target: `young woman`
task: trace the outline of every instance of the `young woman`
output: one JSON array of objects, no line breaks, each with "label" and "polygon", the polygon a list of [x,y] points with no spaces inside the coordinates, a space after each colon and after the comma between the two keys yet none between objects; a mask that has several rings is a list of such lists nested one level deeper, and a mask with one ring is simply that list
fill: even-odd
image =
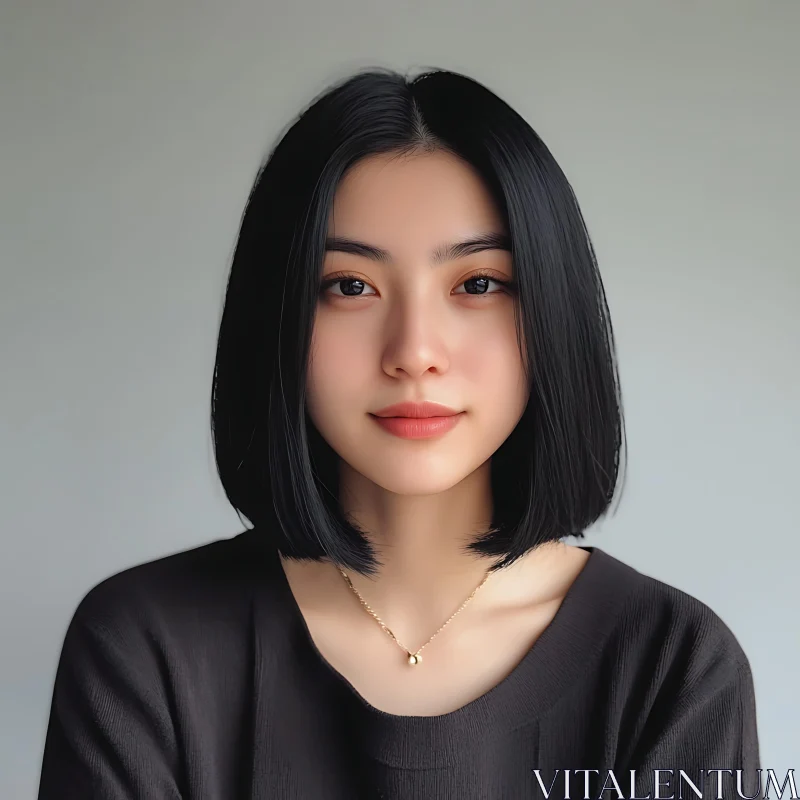
[{"label": "young woman", "polygon": [[39,798],[191,798],[213,800],[240,798],[472,798],[591,797],[702,796],[732,796],[738,772],[745,791],[754,785],[759,758],[753,685],[748,660],[729,628],[702,602],[627,565],[599,548],[565,545],[607,512],[616,488],[624,432],[612,329],[592,247],[573,190],[547,148],[524,120],[492,92],[463,75],[438,70],[409,79],[386,69],[360,72],[318,97],[284,134],[258,175],[242,220],[221,323],[212,393],[212,427],[219,474],[231,504],[253,524],[245,532],[114,574],[87,593],[69,624],[58,667],[43,760]]}]

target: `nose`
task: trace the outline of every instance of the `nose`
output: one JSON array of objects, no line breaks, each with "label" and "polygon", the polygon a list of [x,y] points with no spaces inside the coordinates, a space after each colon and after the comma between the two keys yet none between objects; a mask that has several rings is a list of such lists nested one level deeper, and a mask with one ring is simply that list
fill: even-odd
[{"label": "nose", "polygon": [[398,378],[404,375],[411,378],[418,378],[429,372],[443,374],[449,369],[449,356],[448,339],[445,323],[445,310],[417,298],[395,308],[386,321],[385,338],[382,354],[382,370],[391,377]]}]

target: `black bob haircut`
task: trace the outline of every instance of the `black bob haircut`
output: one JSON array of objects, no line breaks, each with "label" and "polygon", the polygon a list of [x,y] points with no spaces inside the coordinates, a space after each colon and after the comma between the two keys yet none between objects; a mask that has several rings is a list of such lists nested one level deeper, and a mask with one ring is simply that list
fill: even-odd
[{"label": "black bob haircut", "polygon": [[518,301],[515,312],[519,342],[523,342],[530,399],[518,425],[491,458],[494,514],[490,527],[467,545],[474,554],[493,558],[493,570],[510,564],[538,545],[567,536],[584,537],[583,530],[607,513],[617,482],[624,427],[613,330],[592,244],[571,185],[546,146],[525,120],[494,93],[469,77],[446,70],[429,70],[412,79],[387,68],[369,68],[351,75],[320,94],[283,134],[259,170],[245,207],[231,266],[219,331],[211,397],[211,429],[218,473],[229,501],[287,558],[327,560],[373,576],[380,562],[364,531],[343,513],[338,502],[338,457],[315,428],[305,408],[306,371],[321,274],[329,214],[337,186],[350,166],[370,155],[447,151],[472,165],[483,179],[508,228]]}]

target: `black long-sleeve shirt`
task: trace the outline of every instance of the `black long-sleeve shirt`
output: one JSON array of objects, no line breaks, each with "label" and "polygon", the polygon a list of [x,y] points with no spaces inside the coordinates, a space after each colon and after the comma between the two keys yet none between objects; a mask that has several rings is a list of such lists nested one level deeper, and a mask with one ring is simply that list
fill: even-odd
[{"label": "black long-sleeve shirt", "polygon": [[267,533],[255,529],[126,569],[95,585],[81,600],[67,629],[57,668],[43,757],[38,800],[140,800],[238,800],[391,798],[395,800],[520,800],[524,798],[717,797],[718,778],[725,797],[736,797],[736,770],[742,770],[742,792],[753,797],[759,785],[759,755],[754,688],[748,660],[728,626],[700,600],[632,568],[598,547],[584,547],[591,555],[550,624],[511,673],[489,692],[451,713],[430,717],[397,716],[373,708],[323,657],[314,644]]}]

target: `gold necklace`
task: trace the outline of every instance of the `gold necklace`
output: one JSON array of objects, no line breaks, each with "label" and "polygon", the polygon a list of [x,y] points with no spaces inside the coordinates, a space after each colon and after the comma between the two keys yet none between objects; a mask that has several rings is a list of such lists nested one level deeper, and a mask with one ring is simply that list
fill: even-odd
[{"label": "gold necklace", "polygon": [[367,611],[378,623],[383,630],[404,650],[407,655],[409,665],[418,665],[422,659],[420,653],[423,648],[429,644],[470,601],[481,587],[483,586],[490,576],[490,572],[487,573],[479,585],[475,588],[467,599],[462,604],[429,639],[417,650],[413,652],[401,644],[393,632],[388,628],[364,599],[356,588],[355,588],[347,574],[340,567],[339,570],[350,588],[356,595],[361,603]]}]

